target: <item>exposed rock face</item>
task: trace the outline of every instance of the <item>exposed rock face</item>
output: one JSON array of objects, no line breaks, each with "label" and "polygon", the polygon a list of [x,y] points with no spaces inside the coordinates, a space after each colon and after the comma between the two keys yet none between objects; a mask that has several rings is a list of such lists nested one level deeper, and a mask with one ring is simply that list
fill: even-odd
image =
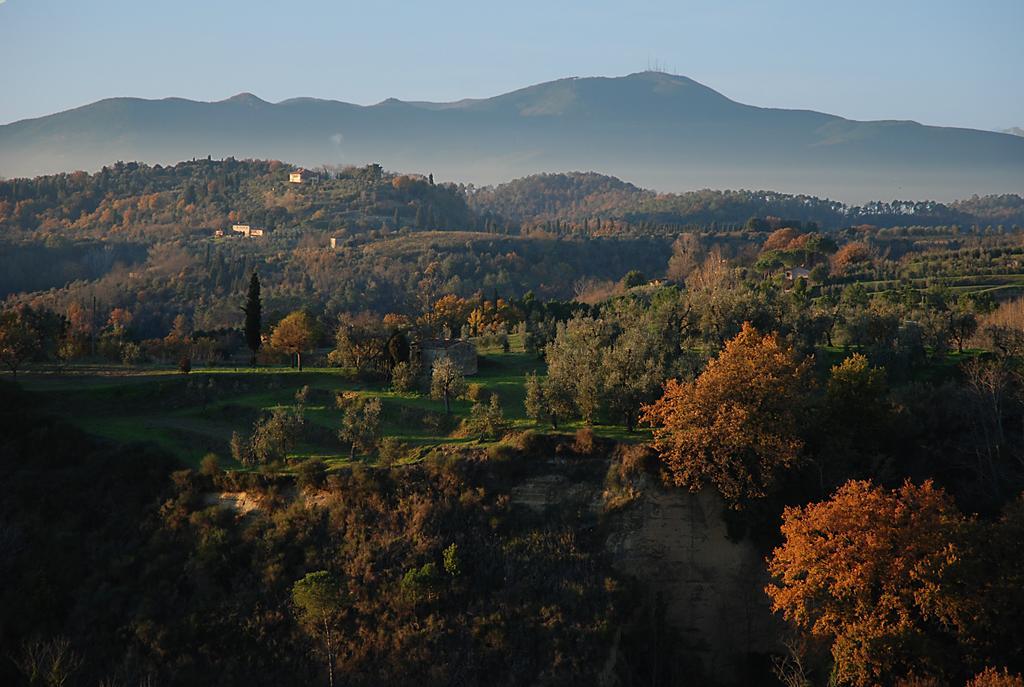
[{"label": "exposed rock face", "polygon": [[252,495],[244,491],[239,492],[231,492],[209,493],[203,495],[203,504],[207,506],[216,506],[221,509],[230,511],[242,516],[248,515],[260,507],[258,501]]},{"label": "exposed rock face", "polygon": [[574,482],[561,474],[545,474],[527,479],[511,490],[512,501],[538,512],[542,512],[550,507],[556,506],[562,508],[572,506],[581,512],[594,516],[599,514],[601,507],[601,490],[598,485],[585,482]]},{"label": "exposed rock face", "polygon": [[[687,650],[702,664],[707,677],[727,683],[737,678],[736,670],[749,652],[779,651],[780,622],[772,616],[763,590],[768,580],[761,557],[749,541],[734,542],[727,539],[721,499],[710,489],[698,493],[663,487],[646,477],[639,480],[640,496],[626,507],[604,516],[608,536],[606,546],[616,570],[639,581],[651,605],[661,604],[665,619],[680,635]],[[511,490],[512,501],[541,513],[549,507],[573,508],[584,517],[601,515],[603,485],[572,480],[563,475],[551,473],[530,477]]]},{"label": "exposed rock face", "polygon": [[721,517],[723,505],[717,494],[708,490],[696,493],[648,484],[634,504],[613,516],[607,546],[613,557],[613,565],[623,573],[636,577],[649,591],[651,600],[663,602],[666,620],[680,632],[688,649],[700,659],[708,676],[720,680],[734,680],[736,667],[747,653],[778,650],[779,623],[771,614],[763,589],[768,579],[758,552],[748,541],[732,542],[727,538],[725,524]]}]

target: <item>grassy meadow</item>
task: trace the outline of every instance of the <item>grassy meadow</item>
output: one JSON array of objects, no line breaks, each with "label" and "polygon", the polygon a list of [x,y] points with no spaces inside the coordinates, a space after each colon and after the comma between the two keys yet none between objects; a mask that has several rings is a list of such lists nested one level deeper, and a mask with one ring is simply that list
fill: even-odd
[{"label": "grassy meadow", "polygon": [[[120,444],[153,443],[194,468],[207,453],[216,453],[222,466],[232,469],[246,469],[231,459],[229,445],[233,431],[247,436],[257,418],[274,407],[293,405],[297,391],[308,385],[303,438],[289,455],[289,463],[318,457],[334,469],[350,463],[348,446],[336,438],[343,412],[335,407],[335,395],[342,391],[381,398],[383,408],[382,429],[384,437],[392,437],[408,445],[407,461],[417,461],[439,445],[490,443],[458,432],[459,421],[469,415],[473,402],[466,397],[453,401],[451,421],[444,419],[444,403],[423,392],[397,393],[384,384],[359,381],[351,370],[327,367],[298,370],[287,367],[232,368],[228,367],[197,367],[187,375],[170,366],[73,365],[62,372],[36,367],[18,375],[18,382],[26,389],[37,393],[48,409],[88,433]],[[480,351],[478,374],[466,378],[469,385],[481,385],[484,400],[490,392],[498,395],[510,429],[551,431],[549,425],[539,425],[524,415],[525,377],[530,372],[544,373],[544,362],[524,352],[482,347]],[[630,437],[622,425],[595,425],[596,434],[623,440]],[[568,423],[558,431],[573,432],[581,423]],[[375,456],[357,455],[357,462],[373,463]],[[640,430],[632,438],[645,437]]]}]

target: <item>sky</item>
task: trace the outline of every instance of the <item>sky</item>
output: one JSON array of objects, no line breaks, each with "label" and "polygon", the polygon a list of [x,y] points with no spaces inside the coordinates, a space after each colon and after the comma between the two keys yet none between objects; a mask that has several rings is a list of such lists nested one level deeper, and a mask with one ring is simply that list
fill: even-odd
[{"label": "sky", "polygon": [[1024,0],[859,0],[852,2],[777,0],[517,0],[504,2],[295,0],[0,0],[0,123],[40,116],[116,96],[218,100],[247,91],[271,102],[304,95],[369,105],[387,98],[440,101],[489,96],[566,76],[619,76],[657,66],[694,79],[738,101],[754,105],[818,110],[855,119],[911,119],[927,124],[996,130],[1024,124]]}]

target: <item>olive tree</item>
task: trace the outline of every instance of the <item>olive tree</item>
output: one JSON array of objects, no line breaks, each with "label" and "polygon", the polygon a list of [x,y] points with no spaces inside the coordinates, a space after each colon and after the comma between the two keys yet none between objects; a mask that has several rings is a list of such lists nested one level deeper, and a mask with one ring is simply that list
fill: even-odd
[{"label": "olive tree", "polygon": [[466,389],[466,381],[461,367],[448,356],[443,356],[434,361],[431,378],[431,396],[436,400],[444,400],[446,413],[451,414],[451,399],[456,398],[464,393]]}]

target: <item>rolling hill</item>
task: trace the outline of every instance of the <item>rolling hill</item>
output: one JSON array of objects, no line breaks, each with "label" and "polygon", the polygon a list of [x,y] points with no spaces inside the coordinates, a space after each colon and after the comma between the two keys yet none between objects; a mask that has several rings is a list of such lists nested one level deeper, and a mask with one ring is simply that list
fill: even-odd
[{"label": "rolling hill", "polygon": [[386,168],[432,172],[441,179],[490,184],[537,172],[586,169],[609,173],[661,191],[697,188],[764,188],[826,196],[853,203],[876,198],[933,198],[944,200],[975,194],[1018,192],[1024,187],[1024,138],[1002,133],[925,126],[911,121],[855,121],[812,111],[762,108],[738,103],[688,78],[657,72],[644,72],[616,78],[571,78],[540,84],[491,98],[439,103],[386,100],[370,107],[304,97],[271,104],[247,93],[221,101],[109,99],[57,114],[0,126],[0,174],[10,177],[79,169],[91,170],[120,159],[164,163],[195,157],[275,158],[307,165],[382,163]]}]

